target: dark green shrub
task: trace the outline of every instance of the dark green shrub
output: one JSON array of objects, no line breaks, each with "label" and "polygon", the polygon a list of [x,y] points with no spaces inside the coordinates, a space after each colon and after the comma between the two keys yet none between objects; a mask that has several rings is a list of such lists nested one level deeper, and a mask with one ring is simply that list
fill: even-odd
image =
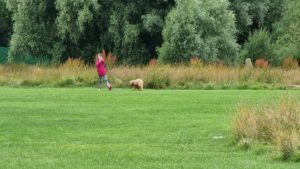
[{"label": "dark green shrub", "polygon": [[61,80],[57,82],[54,86],[59,87],[68,87],[76,85],[75,84],[74,80],[68,78],[68,79]]},{"label": "dark green shrub", "polygon": [[163,89],[169,87],[171,83],[171,79],[170,79],[169,75],[161,74],[159,72],[155,72],[148,76],[148,77],[145,84],[144,84],[146,88],[157,89]]},{"label": "dark green shrub", "polygon": [[33,87],[39,86],[43,83],[39,81],[35,81],[25,80],[24,81],[23,80],[21,84],[20,82],[20,86]]},{"label": "dark green shrub", "polygon": [[4,64],[7,63],[8,52],[9,48],[5,47],[0,47],[0,64]]},{"label": "dark green shrub", "polygon": [[272,63],[276,63],[277,62],[277,58],[274,58],[273,51],[273,44],[272,46],[270,35],[268,31],[264,29],[259,29],[261,30],[256,31],[252,34],[249,36],[248,40],[245,44],[241,52],[239,60],[240,63],[243,63],[246,58],[252,58],[250,59],[254,62],[258,59],[264,59]]}]

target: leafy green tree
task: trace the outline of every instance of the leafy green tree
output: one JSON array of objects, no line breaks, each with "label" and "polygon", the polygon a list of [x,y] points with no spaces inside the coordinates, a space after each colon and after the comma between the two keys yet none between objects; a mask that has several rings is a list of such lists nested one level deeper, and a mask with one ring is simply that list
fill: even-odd
[{"label": "leafy green tree", "polygon": [[236,42],[235,35],[236,31],[234,14],[228,9],[229,3],[225,0],[178,0],[176,6],[168,15],[166,19],[166,24],[163,31],[163,36],[164,42],[161,48],[159,48],[160,60],[166,63],[172,63],[185,62],[189,61],[191,57],[196,56],[206,61],[212,62],[219,61],[223,61],[226,63],[233,63],[237,55],[238,49],[238,45]]},{"label": "leafy green tree", "polygon": [[273,32],[273,25],[281,19],[283,14],[284,8],[284,7],[287,2],[286,0],[270,0],[268,10],[266,14],[265,19],[263,26],[272,32]]},{"label": "leafy green tree", "polygon": [[[30,55],[36,58],[47,57],[57,63],[65,60],[69,57],[81,57],[87,62],[92,62],[95,53],[105,49],[117,55],[120,63],[133,64],[147,63],[151,58],[157,58],[157,46],[163,47],[158,50],[162,60],[173,62],[187,61],[191,55],[198,55],[203,59],[209,61],[223,60],[231,63],[236,54],[237,46],[233,36],[237,34],[238,43],[242,45],[252,33],[262,28],[272,33],[273,40],[276,40],[275,50],[276,58],[292,55],[299,58],[298,31],[298,0],[229,0],[229,4],[223,0],[214,0],[210,2],[206,0],[178,0],[176,8],[166,17],[169,12],[175,5],[175,0],[41,0],[37,1],[31,0],[0,0],[0,46],[7,46],[9,38],[11,48],[9,55],[10,61],[23,56]],[[235,20],[231,12],[227,10],[228,5],[236,17],[237,32],[232,24]],[[184,53],[181,57],[169,55]],[[224,57],[219,53],[225,53]],[[224,3],[224,7],[219,6]],[[179,13],[178,8],[182,9]],[[163,46],[163,37],[165,42]]]},{"label": "leafy green tree", "polygon": [[95,40],[99,37],[98,25],[94,22],[96,22],[101,9],[101,5],[98,0],[92,0],[88,1],[84,0],[56,0],[55,4],[58,14],[56,21],[58,32],[56,39],[56,43],[53,51],[53,55],[58,57],[58,59],[65,60],[69,57],[81,57],[88,61],[92,61],[97,49],[96,47],[99,43]]},{"label": "leafy green tree", "polygon": [[55,34],[54,23],[54,19],[55,11],[53,11],[53,1],[45,0],[36,1],[34,0],[24,0],[22,1],[12,1],[7,5],[13,10],[13,18],[14,22],[13,29],[13,34],[10,42],[9,61],[19,60],[22,56],[30,55],[40,60],[43,57],[51,57],[51,50],[53,42],[53,37]]},{"label": "leafy green tree", "polygon": [[285,5],[286,0],[229,0],[231,3],[230,7],[235,13],[237,22],[236,23],[238,31],[238,40],[239,44],[243,44],[251,33],[262,28],[267,28],[265,29],[271,32],[273,31],[273,24],[277,22],[281,19],[283,11],[284,3]]},{"label": "leafy green tree", "polygon": [[238,31],[238,43],[243,44],[248,37],[251,32],[256,30],[264,25],[266,16],[267,15],[270,3],[270,0],[229,0],[231,3],[230,8],[235,12],[236,18],[237,23],[236,23]]},{"label": "leafy green tree", "polygon": [[[79,56],[83,57],[87,62],[92,62],[94,54],[102,49],[105,49],[112,52],[117,55],[119,63],[134,64],[146,63],[156,54],[154,49],[162,43],[161,32],[164,25],[164,18],[168,11],[174,3],[173,1],[157,0],[156,1],[150,0],[129,0],[125,1],[117,0],[97,0],[93,1],[73,0],[56,0],[56,7],[58,11],[57,24],[60,38],[56,46],[59,50],[57,51],[65,51],[60,55],[74,57]],[[67,58],[62,58],[63,60]]]},{"label": "leafy green tree", "polygon": [[112,40],[113,51],[118,57],[122,63],[132,63],[130,64],[146,63],[153,57],[156,55],[156,47],[161,45],[162,41],[161,32],[163,28],[164,24],[164,19],[167,14],[175,2],[171,0],[168,1],[164,0],[126,0],[128,1],[115,0],[113,6],[112,13],[110,17],[110,23],[109,30],[110,36]]},{"label": "leafy green tree", "polygon": [[2,0],[0,0],[0,33],[0,46],[8,46],[8,44],[12,31],[12,17],[11,13],[6,7],[6,5],[4,1]]},{"label": "leafy green tree", "polygon": [[273,35],[276,40],[276,55],[277,57],[282,59],[286,57],[291,56],[299,59],[300,61],[300,28],[299,30],[300,24],[300,1],[298,0],[288,0],[285,4],[285,6],[282,18],[279,22],[274,25],[274,31],[275,29],[274,35]]},{"label": "leafy green tree", "polygon": [[15,13],[17,10],[18,4],[18,0],[1,0],[7,3],[6,4],[6,5],[9,10]]},{"label": "leafy green tree", "polygon": [[[112,38],[113,44],[114,46],[113,51],[123,63],[131,63],[133,62],[138,63],[142,60],[146,53],[145,47],[141,41],[140,37],[141,33],[141,23],[139,22],[138,13],[141,13],[141,8],[137,8],[136,3],[132,2],[127,4],[123,1],[119,1],[114,4],[113,8],[114,8],[112,13],[110,17],[110,23],[109,32]],[[118,10],[118,9],[122,9],[122,12]]]},{"label": "leafy green tree", "polygon": [[243,61],[247,58],[251,58],[252,61],[254,61],[258,59],[264,59],[269,61],[272,63],[276,63],[276,58],[274,58],[273,53],[273,47],[271,41],[270,35],[268,31],[264,29],[262,29],[255,31],[252,35],[251,33],[248,40],[245,44],[242,51],[241,52],[241,56],[239,59],[239,63],[243,63]]}]

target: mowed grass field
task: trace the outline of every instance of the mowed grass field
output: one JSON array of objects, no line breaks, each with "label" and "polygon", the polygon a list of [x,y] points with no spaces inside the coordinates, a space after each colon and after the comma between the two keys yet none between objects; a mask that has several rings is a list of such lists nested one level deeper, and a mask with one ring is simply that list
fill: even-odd
[{"label": "mowed grass field", "polygon": [[[247,151],[241,150],[232,144],[230,129],[235,107],[240,103],[248,103],[252,104],[273,102],[284,95],[293,95],[300,99],[300,91],[252,90],[146,90],[142,92],[137,92],[127,89],[115,89],[111,92],[104,90],[99,92],[94,88],[12,88],[2,87],[0,91],[0,169],[294,169],[299,168],[299,163],[284,162],[274,159],[274,154],[266,152],[261,152],[254,149]],[[224,139],[213,139],[217,136]]]}]

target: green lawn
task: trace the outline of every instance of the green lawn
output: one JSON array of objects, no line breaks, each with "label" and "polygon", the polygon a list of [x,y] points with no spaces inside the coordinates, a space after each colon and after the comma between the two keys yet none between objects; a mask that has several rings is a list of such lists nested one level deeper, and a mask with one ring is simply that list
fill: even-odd
[{"label": "green lawn", "polygon": [[[198,90],[147,90],[140,92],[124,89],[116,89],[111,92],[104,90],[100,92],[93,88],[68,88],[64,89],[56,88],[0,88],[0,169],[92,169],[184,169],[299,169],[300,163],[284,163],[274,159],[274,155],[266,152],[257,154],[255,150],[247,151],[240,150],[230,144],[230,126],[234,107],[240,102],[258,103],[263,102],[270,102],[283,95],[291,93],[300,99],[300,91],[232,90],[214,90],[210,91]],[[225,139],[213,139],[214,136],[223,136]]]}]

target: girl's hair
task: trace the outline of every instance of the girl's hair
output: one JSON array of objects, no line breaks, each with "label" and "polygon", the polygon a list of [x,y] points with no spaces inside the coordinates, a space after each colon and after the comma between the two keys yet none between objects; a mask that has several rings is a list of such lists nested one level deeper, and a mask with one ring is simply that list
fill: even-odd
[{"label": "girl's hair", "polygon": [[95,56],[95,63],[97,61],[99,56],[103,57],[102,56],[102,54],[101,53],[97,53]]}]

